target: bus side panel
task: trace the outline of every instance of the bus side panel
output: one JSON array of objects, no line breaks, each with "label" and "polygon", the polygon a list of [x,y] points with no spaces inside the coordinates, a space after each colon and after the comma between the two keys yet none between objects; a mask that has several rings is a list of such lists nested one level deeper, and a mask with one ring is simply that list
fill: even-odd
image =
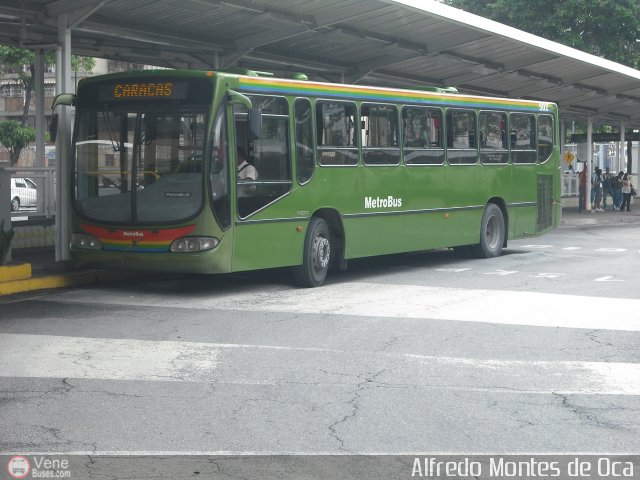
[{"label": "bus side panel", "polygon": [[445,196],[448,208],[447,229],[447,246],[465,245],[479,243],[480,225],[489,187],[483,184],[481,173],[481,167],[477,165],[447,165],[446,170],[446,191]]},{"label": "bus side panel", "polygon": [[529,206],[518,206],[512,210],[515,210],[514,227],[514,238],[535,234],[537,213],[537,171],[538,167],[534,165],[512,165],[512,184],[518,187],[512,193],[512,200],[516,205],[528,202],[534,202],[534,204]]},{"label": "bus side panel", "polygon": [[402,188],[407,190],[406,203],[403,203],[402,209],[418,212],[404,215],[405,228],[404,234],[410,247],[406,250],[421,250],[441,248],[447,245],[447,238],[449,227],[448,219],[444,210],[446,206],[447,191],[445,179],[445,166],[409,166],[402,169],[405,177],[402,181]]},{"label": "bus side panel", "polygon": [[292,222],[267,222],[263,223],[236,223],[235,232],[235,240],[232,271],[239,271],[296,265],[301,262],[302,247],[304,240],[304,232],[297,232],[296,227],[300,223]]},{"label": "bus side panel", "polygon": [[345,216],[345,229],[347,241],[346,257],[351,258],[429,249],[442,247],[446,239],[446,224],[443,209],[444,203],[444,175],[442,167],[362,166],[358,169],[358,180],[353,186],[343,185],[350,198],[350,209]]}]

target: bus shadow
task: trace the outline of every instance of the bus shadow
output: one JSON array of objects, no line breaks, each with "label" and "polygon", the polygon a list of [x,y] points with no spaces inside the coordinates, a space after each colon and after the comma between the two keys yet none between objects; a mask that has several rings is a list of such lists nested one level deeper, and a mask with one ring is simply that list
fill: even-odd
[{"label": "bus shadow", "polygon": [[[219,295],[232,294],[258,290],[271,291],[279,291],[299,288],[294,283],[291,267],[221,274],[166,274],[149,276],[150,281],[132,280],[120,286],[129,293],[133,290],[139,293],[163,293],[176,296],[209,295]],[[460,268],[472,266],[479,262],[487,262],[487,259],[471,258],[453,249],[444,249],[426,251],[394,254],[349,260],[347,270],[332,269],[328,274],[325,285],[332,285],[349,282],[384,282],[384,277],[412,271],[425,270],[425,274],[437,268]],[[516,255],[529,254],[529,250],[517,249],[504,250],[501,257]]]}]

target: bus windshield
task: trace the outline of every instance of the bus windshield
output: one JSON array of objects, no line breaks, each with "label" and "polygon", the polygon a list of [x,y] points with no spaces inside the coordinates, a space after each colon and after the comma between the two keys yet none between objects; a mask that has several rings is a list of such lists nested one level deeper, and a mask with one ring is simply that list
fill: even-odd
[{"label": "bus windshield", "polygon": [[74,201],[76,209],[83,217],[102,222],[148,224],[180,221],[193,216],[201,209],[203,201],[203,151],[207,121],[206,107],[149,104],[132,107],[124,104],[81,109],[77,111],[77,134],[75,139],[74,188]]}]

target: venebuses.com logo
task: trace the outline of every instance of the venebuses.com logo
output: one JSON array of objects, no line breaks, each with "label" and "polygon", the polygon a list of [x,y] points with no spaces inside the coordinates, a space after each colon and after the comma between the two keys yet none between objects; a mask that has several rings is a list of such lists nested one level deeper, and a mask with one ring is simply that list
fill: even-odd
[{"label": "venebuses.com logo", "polygon": [[11,478],[20,479],[26,478],[30,471],[31,467],[28,459],[22,456],[15,456],[10,458],[7,464],[7,471],[11,477]]},{"label": "venebuses.com logo", "polygon": [[30,458],[20,455],[15,455],[8,459],[6,469],[11,479],[38,478],[71,478],[71,474],[69,460],[65,458],[52,458],[48,456],[30,456]]}]

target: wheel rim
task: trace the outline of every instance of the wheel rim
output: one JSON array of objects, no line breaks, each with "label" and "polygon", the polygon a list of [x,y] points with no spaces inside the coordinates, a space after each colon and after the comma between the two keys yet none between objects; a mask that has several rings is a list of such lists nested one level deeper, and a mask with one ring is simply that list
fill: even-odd
[{"label": "wheel rim", "polygon": [[321,272],[325,270],[328,266],[330,257],[330,244],[329,240],[321,235],[317,235],[314,239],[312,253],[312,260],[313,268],[315,272]]},{"label": "wheel rim", "polygon": [[500,226],[498,221],[495,216],[491,216],[488,220],[486,225],[485,234],[486,243],[492,250],[499,246],[500,238]]},{"label": "wheel rim", "polygon": [[13,199],[11,203],[11,210],[13,211],[17,211],[19,208],[19,202],[17,199]]}]

